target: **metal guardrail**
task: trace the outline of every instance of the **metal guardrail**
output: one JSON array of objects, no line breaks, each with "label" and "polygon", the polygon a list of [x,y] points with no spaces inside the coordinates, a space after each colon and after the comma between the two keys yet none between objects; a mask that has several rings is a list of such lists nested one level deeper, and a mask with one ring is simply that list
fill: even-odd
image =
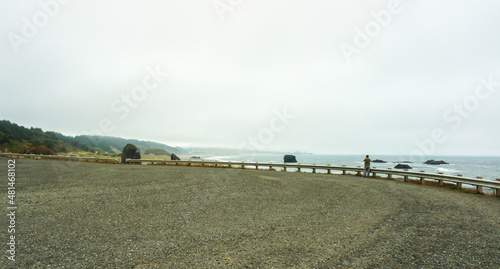
[{"label": "metal guardrail", "polygon": [[[348,172],[355,172],[360,177],[364,169],[360,167],[334,166],[328,165],[307,165],[301,164],[279,163],[240,162],[203,161],[169,160],[143,159],[126,159],[126,163],[164,164],[165,165],[181,165],[190,166],[192,165],[237,168],[238,166],[242,168],[253,167],[258,170],[261,167],[267,167],[271,169],[279,167],[283,168],[283,171],[287,171],[287,168],[296,168],[299,172],[303,169],[311,169],[313,174],[318,170],[326,170],[329,175],[333,171],[341,171],[344,176]],[[438,180],[439,186],[443,186],[445,182],[451,182],[456,184],[458,189],[462,189],[462,184],[468,184],[476,187],[476,193],[483,193],[483,187],[490,188],[496,190],[496,196],[500,198],[500,180],[485,180],[480,177],[476,178],[439,174],[401,170],[371,168],[370,172],[374,178],[378,174],[386,174],[389,179],[394,175],[402,176],[405,182],[409,181],[410,177],[419,179],[421,184],[425,184],[426,179]],[[116,164],[120,163],[119,159],[70,156],[48,155],[22,154],[9,153],[0,153],[1,157],[32,159],[55,160],[91,162],[109,163]]]},{"label": "metal guardrail", "polygon": [[[299,172],[303,169],[311,169],[313,174],[318,170],[326,170],[328,175],[334,170],[341,171],[344,176],[348,172],[355,172],[359,177],[363,173],[364,169],[360,167],[334,166],[328,165],[309,165],[299,164],[277,163],[242,162],[235,162],[227,161],[223,162],[217,161],[194,161],[172,160],[138,159],[126,159],[126,162],[133,163],[184,165],[188,166],[195,165],[201,166],[210,165],[217,167],[239,167],[243,168],[250,167],[255,167],[255,169],[260,169],[260,167],[268,167],[269,170],[278,167],[283,168],[283,171],[287,171],[287,168],[296,168]],[[456,184],[458,189],[462,189],[462,184],[468,184],[476,187],[476,193],[483,193],[483,187],[487,187],[496,190],[496,196],[500,198],[500,180],[486,180],[479,178],[473,178],[458,176],[429,173],[421,171],[419,172],[404,170],[383,169],[373,168],[369,170],[374,178],[377,174],[386,174],[389,179],[394,175],[398,176],[402,176],[405,182],[409,181],[410,177],[419,179],[421,184],[425,184],[425,180],[428,179],[437,180],[439,186],[443,186],[445,182],[451,182]]]}]

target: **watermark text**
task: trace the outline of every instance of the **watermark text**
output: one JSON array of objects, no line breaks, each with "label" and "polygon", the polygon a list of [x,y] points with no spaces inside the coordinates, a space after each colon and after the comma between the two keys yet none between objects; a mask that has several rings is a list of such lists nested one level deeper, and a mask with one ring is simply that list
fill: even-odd
[{"label": "watermark text", "polygon": [[8,234],[7,251],[7,258],[12,261],[15,261],[16,255],[16,213],[17,207],[15,197],[16,199],[16,161],[13,159],[8,159],[8,169],[7,176],[8,180],[7,187],[8,204],[7,209],[9,213],[6,215],[8,219],[8,225],[7,230]]}]

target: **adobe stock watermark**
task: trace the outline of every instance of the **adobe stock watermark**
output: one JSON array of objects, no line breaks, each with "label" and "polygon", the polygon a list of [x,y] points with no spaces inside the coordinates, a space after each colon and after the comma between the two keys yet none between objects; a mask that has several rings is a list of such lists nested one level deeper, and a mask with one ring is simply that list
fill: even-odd
[{"label": "adobe stock watermark", "polygon": [[243,1],[244,0],[214,0],[212,3],[215,11],[217,14],[220,20],[222,21],[225,19],[226,13],[231,12],[232,12],[239,6],[240,6]]},{"label": "adobe stock watermark", "polygon": [[242,152],[245,150],[260,151],[264,150],[267,145],[271,144],[274,140],[276,134],[283,132],[288,125],[296,118],[296,115],[289,113],[286,108],[280,109],[282,110],[274,109],[273,112],[274,116],[269,120],[267,127],[264,127],[257,132],[256,135],[249,135],[245,142],[241,143],[238,148]]},{"label": "adobe stock watermark", "polygon": [[[159,88],[162,83],[164,83],[166,77],[168,77],[168,72],[163,71],[159,64],[154,68],[148,65],[145,69],[146,73],[141,82],[124,94],[112,101],[110,108],[111,112],[117,116],[118,120],[122,121],[126,120],[133,110],[138,108],[140,103],[144,102],[151,92]],[[98,125],[98,128],[90,130],[91,131],[84,130],[84,132],[90,135],[103,136],[114,131],[116,127],[115,124],[116,120],[106,117],[101,119]]]},{"label": "adobe stock watermark", "polygon": [[65,5],[71,1],[69,0],[41,0],[37,3],[40,7],[40,10],[36,11],[30,18],[24,17],[22,19],[22,25],[18,33],[10,32],[7,35],[10,44],[15,53],[19,53],[21,45],[27,44],[34,38],[39,34],[40,30],[46,26],[50,21],[53,18],[60,12],[62,5]]},{"label": "adobe stock watermark", "polygon": [[372,20],[368,21],[365,25],[363,29],[358,28],[360,27],[355,27],[354,31],[355,33],[353,38],[352,45],[346,42],[340,42],[340,48],[348,64],[352,63],[352,56],[361,54],[361,50],[369,46],[374,38],[376,38],[382,33],[383,29],[389,26],[393,19],[393,16],[399,14],[403,11],[403,7],[399,0],[390,0],[388,3],[386,8],[379,11],[371,11]]},{"label": "adobe stock watermark", "polygon": [[16,159],[9,159],[7,165],[8,170],[7,175],[7,196],[8,198],[7,209],[9,213],[6,216],[8,220],[7,233],[8,231],[7,242],[7,251],[8,255],[7,258],[11,261],[15,262],[16,258],[16,246],[17,242],[16,233],[16,214],[17,210],[16,195]]},{"label": "adobe stock watermark", "polygon": [[[473,112],[477,111],[480,107],[481,103],[490,98],[496,91],[496,89],[500,88],[500,82],[496,81],[492,75],[490,75],[486,78],[482,77],[478,78],[479,82],[472,93],[465,97],[461,103],[455,104],[444,112],[442,118],[445,124],[452,130],[456,130],[462,126],[463,122],[471,116]],[[415,140],[415,144],[418,149],[410,153],[410,161],[421,161],[427,156],[434,154],[438,145],[446,142],[448,138],[447,132],[442,128],[436,128],[431,132],[430,137],[420,140]],[[415,160],[417,158],[420,160]]]}]

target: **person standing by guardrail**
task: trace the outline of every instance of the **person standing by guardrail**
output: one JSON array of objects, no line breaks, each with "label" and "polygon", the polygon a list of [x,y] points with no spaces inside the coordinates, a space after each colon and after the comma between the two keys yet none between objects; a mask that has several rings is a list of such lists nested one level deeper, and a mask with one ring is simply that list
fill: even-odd
[{"label": "person standing by guardrail", "polygon": [[363,177],[365,177],[369,176],[370,171],[370,167],[371,159],[370,160],[369,155],[366,155],[365,159],[364,160],[364,172]]}]

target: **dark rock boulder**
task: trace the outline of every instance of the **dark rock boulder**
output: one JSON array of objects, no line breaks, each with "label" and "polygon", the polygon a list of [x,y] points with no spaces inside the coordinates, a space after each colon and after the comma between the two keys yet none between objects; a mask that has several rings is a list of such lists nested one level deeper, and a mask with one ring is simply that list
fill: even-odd
[{"label": "dark rock boulder", "polygon": [[412,167],[406,164],[398,164],[393,168],[398,169],[413,169]]},{"label": "dark rock boulder", "polygon": [[374,163],[386,163],[388,162],[378,159],[371,161]]},{"label": "dark rock boulder", "polygon": [[121,162],[124,163],[126,162],[126,159],[141,159],[141,156],[140,151],[135,145],[131,144],[127,144],[123,149],[121,157]]},{"label": "dark rock boulder", "polygon": [[293,155],[284,155],[284,162],[287,163],[297,163],[296,157]]},{"label": "dark rock boulder", "polygon": [[171,155],[171,160],[180,160],[180,158],[176,155],[173,153]]},{"label": "dark rock boulder", "polygon": [[434,165],[447,164],[448,164],[448,163],[442,160],[437,161],[435,160],[427,160],[424,164]]}]

